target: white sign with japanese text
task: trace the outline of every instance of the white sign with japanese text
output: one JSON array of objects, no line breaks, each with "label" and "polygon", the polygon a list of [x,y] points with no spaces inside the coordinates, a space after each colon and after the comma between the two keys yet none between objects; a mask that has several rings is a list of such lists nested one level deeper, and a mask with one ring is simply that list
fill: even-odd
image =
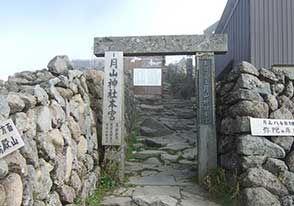
[{"label": "white sign with japanese text", "polygon": [[272,119],[271,119],[270,119],[250,118],[251,134],[255,136],[294,136],[294,120]]},{"label": "white sign with japanese text", "polygon": [[123,60],[123,52],[105,52],[105,69],[104,86],[103,109],[103,113],[102,136],[102,145],[121,145],[123,132],[124,123],[123,123],[124,89],[124,83]]},{"label": "white sign with japanese text", "polygon": [[134,68],[134,77],[133,82],[134,86],[161,86],[162,82],[162,72],[161,68],[150,68],[146,69],[142,68]]},{"label": "white sign with japanese text", "polygon": [[24,143],[12,120],[10,119],[0,123],[0,159],[15,151],[24,146]]}]

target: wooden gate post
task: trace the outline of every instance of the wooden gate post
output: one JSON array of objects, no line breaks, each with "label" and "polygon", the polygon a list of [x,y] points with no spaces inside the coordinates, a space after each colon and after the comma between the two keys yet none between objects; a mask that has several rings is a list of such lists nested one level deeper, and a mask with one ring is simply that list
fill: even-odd
[{"label": "wooden gate post", "polygon": [[215,112],[215,74],[214,53],[202,53],[196,56],[196,60],[197,68],[198,75],[196,75],[197,81],[198,110],[197,119],[198,117],[198,159],[198,179],[200,184],[209,171],[210,170],[217,167],[217,144],[216,135]]}]

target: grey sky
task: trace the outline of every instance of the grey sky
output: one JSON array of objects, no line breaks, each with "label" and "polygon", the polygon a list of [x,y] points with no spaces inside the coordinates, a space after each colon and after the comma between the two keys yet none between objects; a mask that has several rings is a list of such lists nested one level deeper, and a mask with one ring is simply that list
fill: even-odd
[{"label": "grey sky", "polygon": [[93,37],[98,36],[152,35],[187,34],[201,34],[203,30],[219,19],[226,4],[227,0],[79,0],[52,0],[48,1],[40,0],[11,0],[1,2],[0,15],[0,54],[1,58],[0,65],[0,78],[7,78],[7,76],[19,71],[28,70],[33,70],[45,68],[49,60],[56,55],[61,54],[66,54],[72,59],[88,59],[93,58],[92,51]]}]

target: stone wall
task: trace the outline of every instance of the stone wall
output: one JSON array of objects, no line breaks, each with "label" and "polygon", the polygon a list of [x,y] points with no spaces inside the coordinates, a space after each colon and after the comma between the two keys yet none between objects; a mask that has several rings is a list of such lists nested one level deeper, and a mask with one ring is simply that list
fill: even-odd
[{"label": "stone wall", "polygon": [[217,115],[219,163],[226,171],[229,177],[234,177],[234,175],[239,178],[241,189],[241,205],[261,205],[290,206],[294,205],[294,152],[293,137],[273,137],[251,136],[249,120],[249,117],[280,119],[293,119],[294,109],[293,87],[294,71],[277,69],[257,69],[252,65],[246,62],[242,62],[239,66],[232,71],[226,78],[217,84]]},{"label": "stone wall", "polygon": [[84,74],[80,71],[72,69],[67,56],[57,56],[49,62],[48,69],[32,72],[22,72],[14,75],[6,82],[0,82],[0,120],[9,119],[13,120],[26,145],[0,160],[0,206],[7,206],[55,206],[66,205],[73,203],[75,198],[84,199],[93,193],[100,178],[99,151],[97,136],[97,130],[101,124],[102,84],[103,74],[95,71],[88,71]]}]

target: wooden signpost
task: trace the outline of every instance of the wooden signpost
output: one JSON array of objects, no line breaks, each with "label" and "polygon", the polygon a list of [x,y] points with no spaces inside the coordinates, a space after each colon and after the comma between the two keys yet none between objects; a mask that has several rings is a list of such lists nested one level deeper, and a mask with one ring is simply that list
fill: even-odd
[{"label": "wooden signpost", "polygon": [[124,81],[123,62],[123,52],[105,52],[105,68],[104,89],[103,108],[102,143],[104,145],[121,145],[122,141],[123,127],[124,127],[123,118],[123,108],[124,104],[123,100],[124,96],[124,87],[123,79]]}]

